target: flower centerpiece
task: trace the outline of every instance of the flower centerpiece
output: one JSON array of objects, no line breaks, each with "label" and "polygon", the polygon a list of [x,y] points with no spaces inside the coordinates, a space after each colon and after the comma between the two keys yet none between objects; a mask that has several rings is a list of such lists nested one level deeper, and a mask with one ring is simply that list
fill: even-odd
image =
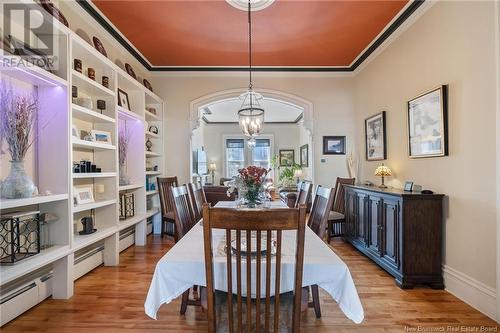
[{"label": "flower centerpiece", "polygon": [[35,131],[35,125],[39,108],[39,104],[37,96],[33,94],[24,95],[15,93],[11,86],[3,82],[2,89],[0,93],[0,147],[5,139],[11,159],[10,173],[2,183],[1,194],[2,198],[14,199],[31,197],[35,191],[35,186],[33,182],[26,173],[24,166],[24,159],[26,155],[36,138]]},{"label": "flower centerpiece", "polygon": [[265,193],[265,187],[264,185],[266,177],[270,170],[271,169],[267,169],[255,166],[248,166],[248,167],[238,170],[238,176],[236,176],[234,181],[231,187],[228,191],[228,195],[238,189],[238,195],[246,200],[248,207],[253,208],[260,202],[259,197],[260,199],[261,194]]}]

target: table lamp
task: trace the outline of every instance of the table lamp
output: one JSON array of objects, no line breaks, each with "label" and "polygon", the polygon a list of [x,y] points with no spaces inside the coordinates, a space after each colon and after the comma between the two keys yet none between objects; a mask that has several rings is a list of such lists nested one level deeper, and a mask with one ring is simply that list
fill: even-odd
[{"label": "table lamp", "polygon": [[387,177],[392,175],[392,172],[389,167],[385,166],[382,162],[382,165],[378,166],[375,171],[373,175],[381,177],[382,181],[381,185],[378,187],[383,188],[387,188],[387,187],[384,183],[384,177]]},{"label": "table lamp", "polygon": [[300,180],[300,177],[302,177],[302,173],[303,174],[301,169],[298,169],[294,171],[294,177],[296,178],[297,182],[298,184]]},{"label": "table lamp", "polygon": [[212,180],[212,185],[215,185],[215,177],[216,163],[214,162],[211,163],[210,162],[208,168],[211,174]]}]

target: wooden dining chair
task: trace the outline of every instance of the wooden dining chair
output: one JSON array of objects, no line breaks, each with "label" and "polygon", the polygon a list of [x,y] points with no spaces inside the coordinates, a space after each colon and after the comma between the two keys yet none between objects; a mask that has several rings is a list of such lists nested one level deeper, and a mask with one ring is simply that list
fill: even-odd
[{"label": "wooden dining chair", "polygon": [[[305,226],[306,207],[283,209],[253,210],[241,210],[222,208],[210,208],[207,203],[203,208],[203,221],[206,277],[207,287],[207,310],[209,326],[209,332],[223,331],[234,332],[269,332],[270,327],[274,327],[273,332],[279,332],[279,326],[283,326],[287,312],[289,319],[288,331],[299,332],[300,325]],[[280,295],[282,248],[282,240],[283,232],[288,230],[296,231],[295,265],[294,288],[293,294],[287,293]],[[212,239],[213,229],[224,229],[225,243],[230,244],[234,237],[236,249],[232,249],[231,244],[226,247],[230,250],[224,250],[226,259],[227,293],[216,292],[214,288],[214,261],[213,254],[217,252],[213,247]],[[275,255],[267,256],[262,251],[256,251],[255,255],[251,254],[253,243],[256,249],[262,249],[264,244],[267,254],[274,252],[272,248],[275,241]],[[259,296],[263,296],[264,289],[266,297],[257,297],[253,301],[250,296],[252,290],[259,291]],[[271,262],[275,263],[275,279],[271,282],[272,268]],[[246,240],[246,249],[244,254],[241,247],[241,240]],[[271,286],[274,282],[276,294],[271,298]],[[255,263],[255,274],[252,273],[252,262]],[[236,279],[233,278],[233,263],[235,267]],[[293,309],[288,312],[284,311],[287,305]],[[260,271],[265,267],[265,275]],[[227,321],[224,315],[227,308]],[[243,316],[243,308],[247,314]],[[255,236],[255,243],[251,240]],[[242,289],[246,289],[245,296]],[[235,287],[232,282],[236,281]]]},{"label": "wooden dining chair", "polygon": [[[177,241],[181,240],[184,235],[197,223],[193,213],[189,196],[188,190],[186,185],[175,187],[170,187],[174,213],[175,228]],[[197,286],[192,286],[194,287],[187,290],[182,294],[180,314],[184,316],[188,305],[200,306],[201,302],[199,297],[192,299],[190,297],[191,289],[193,289],[193,295],[195,290],[197,290]]]},{"label": "wooden dining chair", "polygon": [[[318,185],[314,199],[312,208],[309,216],[308,225],[319,238],[323,239],[325,235],[326,227],[330,209],[334,198],[334,191],[328,188],[324,187]],[[311,285],[312,302],[307,305],[310,307],[314,308],[315,314],[317,318],[321,318],[321,311],[319,299],[319,291],[317,285]]]},{"label": "wooden dining chair", "polygon": [[355,178],[342,178],[338,177],[336,181],[334,199],[330,213],[329,212],[328,223],[327,242],[330,244],[331,238],[343,236],[344,233],[345,219],[344,215],[345,211],[345,189],[344,185],[354,185],[355,181]]},{"label": "wooden dining chair", "polygon": [[[167,234],[168,235],[174,237],[175,241],[177,241],[176,236],[174,214],[173,205],[171,196],[170,187],[177,187],[178,185],[177,177],[176,176],[172,177],[157,177],[157,186],[159,195],[162,221],[161,219],[161,235]],[[171,227],[169,230],[169,225]]]},{"label": "wooden dining chair", "polygon": [[294,207],[297,208],[301,205],[308,205],[310,201],[311,197],[312,188],[313,186],[311,182],[306,181],[302,181],[299,188],[299,191]]},{"label": "wooden dining chair", "polygon": [[197,182],[193,183],[189,183],[188,186],[189,195],[191,199],[191,204],[193,209],[195,220],[198,221],[202,218],[203,210],[203,204],[208,202],[207,201],[203,187],[200,182]]}]

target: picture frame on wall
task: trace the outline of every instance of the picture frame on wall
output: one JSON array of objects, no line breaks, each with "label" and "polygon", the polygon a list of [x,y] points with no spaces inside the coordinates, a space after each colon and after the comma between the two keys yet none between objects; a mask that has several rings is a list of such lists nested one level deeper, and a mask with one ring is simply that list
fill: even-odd
[{"label": "picture frame on wall", "polygon": [[300,165],[303,167],[308,167],[308,144],[306,144],[300,147]]},{"label": "picture frame on wall", "polygon": [[294,157],[295,151],[292,149],[280,149],[279,152],[279,163],[280,167],[288,167],[292,166],[295,162],[295,158]]},{"label": "picture frame on wall", "polygon": [[448,103],[447,99],[448,95],[448,90],[446,84],[423,93],[407,102],[408,149],[409,158],[439,157],[448,155]]},{"label": "picture frame on wall", "polygon": [[387,112],[383,111],[365,119],[365,136],[366,158],[367,161],[378,161],[387,159],[387,152],[386,129],[386,113]]},{"label": "picture frame on wall", "polygon": [[326,155],[345,155],[346,153],[346,137],[344,136],[323,136],[323,154]]},{"label": "picture frame on wall", "polygon": [[131,111],[130,107],[129,98],[127,93],[121,89],[118,88],[118,105],[122,107],[127,109],[127,110]]}]

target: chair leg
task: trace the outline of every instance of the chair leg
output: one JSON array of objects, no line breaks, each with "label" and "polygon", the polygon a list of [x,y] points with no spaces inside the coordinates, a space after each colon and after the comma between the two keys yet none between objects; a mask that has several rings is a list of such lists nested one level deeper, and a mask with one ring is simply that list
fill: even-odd
[{"label": "chair leg", "polygon": [[187,289],[182,295],[181,306],[180,313],[181,315],[185,315],[187,308],[189,298],[190,290],[191,289]]},{"label": "chair leg", "polygon": [[160,232],[161,237],[163,238],[165,233],[166,223],[166,219],[165,221],[162,217],[161,221]]},{"label": "chair leg", "polygon": [[319,299],[319,294],[318,287],[317,285],[313,285],[311,286],[312,298],[313,301],[312,301],[316,317],[317,318],[321,318],[321,311]]},{"label": "chair leg", "polygon": [[327,232],[327,243],[330,244],[332,233],[333,225],[332,221],[328,220],[330,221],[327,221],[327,227],[328,225]]}]

